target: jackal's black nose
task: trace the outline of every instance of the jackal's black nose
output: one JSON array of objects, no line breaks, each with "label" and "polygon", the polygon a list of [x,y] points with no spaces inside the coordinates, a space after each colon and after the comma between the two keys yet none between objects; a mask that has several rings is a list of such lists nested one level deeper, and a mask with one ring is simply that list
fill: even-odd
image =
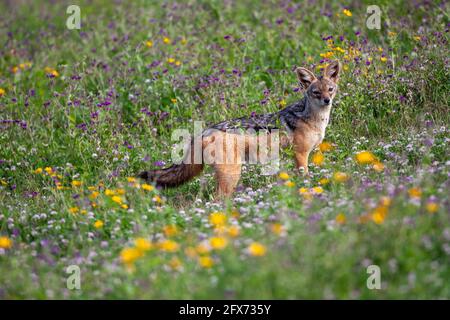
[{"label": "jackal's black nose", "polygon": [[326,104],[329,104],[330,103],[330,99],[328,98],[326,98],[322,101]]}]

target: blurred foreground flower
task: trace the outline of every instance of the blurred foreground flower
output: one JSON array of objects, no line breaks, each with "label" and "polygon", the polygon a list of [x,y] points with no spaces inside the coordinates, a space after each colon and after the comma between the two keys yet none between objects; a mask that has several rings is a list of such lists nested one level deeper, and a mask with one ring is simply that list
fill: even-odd
[{"label": "blurred foreground flower", "polygon": [[211,268],[214,264],[214,262],[212,258],[208,256],[201,256],[203,257],[199,257],[199,263],[201,267],[206,268]]},{"label": "blurred foreground flower", "polygon": [[428,202],[426,205],[426,211],[431,214],[432,214],[438,211],[439,207],[439,205],[435,202]]},{"label": "blurred foreground flower", "polygon": [[338,224],[345,224],[346,220],[346,218],[345,214],[341,213],[339,213],[336,217],[336,219],[335,219]]},{"label": "blurred foreground flower", "polygon": [[212,225],[216,227],[225,225],[227,219],[226,215],[222,212],[212,212],[209,217],[209,221]]},{"label": "blurred foreground flower", "polygon": [[415,187],[408,189],[408,193],[411,198],[420,199],[422,194],[422,192],[420,188]]},{"label": "blurred foreground flower", "polygon": [[363,151],[358,153],[357,153],[355,157],[356,161],[360,164],[371,164],[375,162],[377,160],[375,156],[371,152],[367,151]]},{"label": "blurred foreground flower", "polygon": [[266,254],[267,250],[265,246],[260,243],[256,242],[253,242],[248,248],[248,252],[253,256],[263,256]]},{"label": "blurred foreground flower", "polygon": [[282,173],[279,173],[279,178],[283,180],[288,180],[289,178],[289,177],[288,173],[284,172],[280,172]]},{"label": "blurred foreground flower", "polygon": [[348,174],[347,174],[343,172],[335,172],[333,176],[334,181],[339,182],[344,182],[348,180],[349,178]]},{"label": "blurred foreground flower", "polygon": [[5,236],[1,237],[0,238],[0,248],[5,249],[9,249],[11,248],[13,243],[12,240]]}]

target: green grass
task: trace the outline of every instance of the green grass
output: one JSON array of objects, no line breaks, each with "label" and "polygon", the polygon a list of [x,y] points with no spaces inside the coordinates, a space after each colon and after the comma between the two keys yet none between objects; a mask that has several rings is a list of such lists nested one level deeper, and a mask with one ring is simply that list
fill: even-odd
[{"label": "green grass", "polygon": [[[449,95],[448,4],[407,4],[402,1],[381,1],[382,30],[368,30],[365,23],[367,6],[373,3],[316,1],[296,4],[280,1],[197,1],[183,2],[135,1],[119,3],[108,1],[80,1],[82,30],[69,30],[65,27],[67,2],[28,1],[23,4],[0,4],[0,96],[0,247],[0,299],[183,298],[243,298],[381,299],[450,298],[449,152]],[[204,175],[177,189],[145,191],[126,179],[145,169],[153,168],[156,161],[170,162],[173,129],[192,128],[195,120],[209,125],[226,119],[273,111],[302,97],[293,67],[303,65],[320,75],[321,55],[330,51],[344,66],[325,139],[334,145],[321,166],[311,164],[308,179],[295,174],[291,149],[281,154],[281,170],[287,172],[295,186],[289,187],[277,176],[261,176],[259,166],[245,167],[238,190],[232,199],[221,203],[214,198],[214,178],[209,168]],[[142,237],[154,245],[129,264],[121,262],[121,250],[134,247],[134,239]],[[381,172],[355,161],[355,153],[369,149],[385,167]],[[66,269],[71,264],[81,268],[81,290],[68,290]],[[367,265],[380,266],[382,289],[367,289]],[[226,225],[214,229],[208,217],[218,210],[226,216]],[[208,247],[210,237],[223,237],[227,245],[221,250]],[[247,248],[256,241],[266,248],[263,256],[252,256]],[[160,244],[169,238],[178,244],[177,252],[165,252]],[[341,182],[334,180],[335,172],[346,172],[348,180]],[[126,208],[113,201],[107,189],[119,195]],[[210,257],[214,264],[208,268],[202,267],[200,257]],[[58,71],[58,77],[47,77],[46,66]],[[177,234],[167,234],[167,226],[176,225]],[[37,168],[52,168],[51,172],[34,173]],[[230,225],[239,230],[238,236],[229,234]],[[105,224],[99,229],[93,225],[98,219]],[[353,12],[351,17],[344,15],[344,7]],[[72,186],[72,181],[81,181],[81,186]],[[375,212],[386,212],[379,220]],[[333,43],[323,40],[333,35]]]}]

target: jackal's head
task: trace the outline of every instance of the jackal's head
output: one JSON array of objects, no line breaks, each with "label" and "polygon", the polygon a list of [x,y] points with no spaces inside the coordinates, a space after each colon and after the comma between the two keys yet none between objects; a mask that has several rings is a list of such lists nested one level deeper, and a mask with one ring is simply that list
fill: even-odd
[{"label": "jackal's head", "polygon": [[296,69],[296,72],[300,82],[304,89],[306,97],[311,106],[319,108],[331,106],[334,97],[335,97],[337,89],[337,84],[341,67],[339,61],[333,61],[325,68],[323,76],[317,78],[312,72],[305,68],[300,67]]}]

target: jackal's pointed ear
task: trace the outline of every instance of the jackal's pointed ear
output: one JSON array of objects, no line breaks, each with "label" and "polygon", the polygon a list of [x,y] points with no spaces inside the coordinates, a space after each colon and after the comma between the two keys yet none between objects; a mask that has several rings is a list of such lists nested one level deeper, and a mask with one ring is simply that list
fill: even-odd
[{"label": "jackal's pointed ear", "polygon": [[324,75],[326,77],[333,81],[335,83],[337,83],[339,79],[339,75],[341,68],[340,63],[338,60],[334,60],[336,61],[333,61],[325,68]]},{"label": "jackal's pointed ear", "polygon": [[301,67],[299,67],[295,69],[295,71],[300,82],[302,86],[305,90],[310,86],[312,82],[316,80],[316,78],[314,74],[310,71],[308,69]]}]

